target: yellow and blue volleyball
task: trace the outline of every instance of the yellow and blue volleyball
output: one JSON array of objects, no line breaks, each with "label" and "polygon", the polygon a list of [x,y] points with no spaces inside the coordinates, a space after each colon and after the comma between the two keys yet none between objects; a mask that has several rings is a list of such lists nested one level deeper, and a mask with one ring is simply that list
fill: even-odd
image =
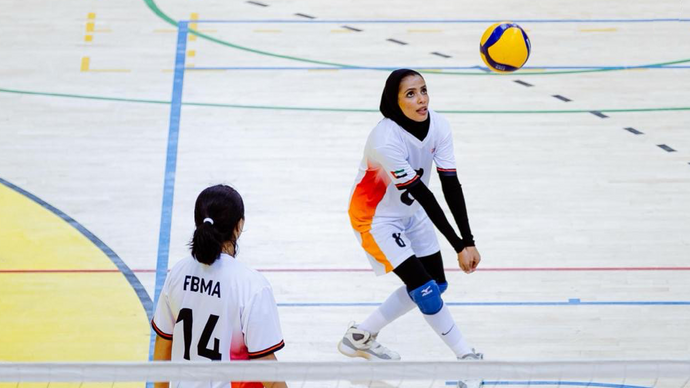
[{"label": "yellow and blue volleyball", "polygon": [[525,31],[517,24],[510,22],[501,22],[491,25],[484,33],[480,42],[480,54],[485,64],[492,70],[498,72],[512,72],[521,68],[527,61],[529,57],[531,49],[531,43]]}]

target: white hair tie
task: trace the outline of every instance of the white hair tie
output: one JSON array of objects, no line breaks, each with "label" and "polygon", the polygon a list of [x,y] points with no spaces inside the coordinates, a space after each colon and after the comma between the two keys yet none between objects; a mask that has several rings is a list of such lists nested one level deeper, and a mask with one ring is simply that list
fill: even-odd
[{"label": "white hair tie", "polygon": [[209,218],[205,218],[203,221],[203,223],[208,223],[212,225],[214,225],[214,223],[213,219]]}]

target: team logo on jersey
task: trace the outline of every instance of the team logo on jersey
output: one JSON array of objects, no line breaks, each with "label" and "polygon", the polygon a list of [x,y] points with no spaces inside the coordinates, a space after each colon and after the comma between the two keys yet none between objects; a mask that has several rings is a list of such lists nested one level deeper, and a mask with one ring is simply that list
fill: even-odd
[{"label": "team logo on jersey", "polygon": [[404,169],[399,169],[401,170],[391,171],[391,173],[395,179],[399,179],[403,178],[407,176],[407,174]]}]

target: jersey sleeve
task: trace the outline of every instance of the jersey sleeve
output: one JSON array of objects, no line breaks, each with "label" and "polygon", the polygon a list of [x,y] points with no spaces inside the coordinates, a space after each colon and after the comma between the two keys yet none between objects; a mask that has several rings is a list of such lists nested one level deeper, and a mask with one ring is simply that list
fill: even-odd
[{"label": "jersey sleeve", "polygon": [[155,313],[151,323],[153,329],[161,338],[172,341],[175,321],[169,302],[169,282],[170,276],[168,276],[161,291]]},{"label": "jersey sleeve", "polygon": [[245,309],[247,313],[242,316],[242,324],[245,342],[250,359],[260,358],[271,354],[283,348],[284,344],[280,324],[277,306],[270,286],[265,286],[251,298],[249,305]]},{"label": "jersey sleeve", "polygon": [[457,175],[456,168],[456,164],[454,154],[454,148],[452,136],[452,132],[448,124],[444,122],[440,141],[437,145],[434,157],[434,161],[436,165],[438,173],[442,176],[453,176]]},{"label": "jersey sleeve", "polygon": [[398,146],[391,144],[385,144],[373,149],[377,161],[380,163],[395,185],[400,190],[405,190],[420,179],[418,175],[408,162],[404,151]]}]

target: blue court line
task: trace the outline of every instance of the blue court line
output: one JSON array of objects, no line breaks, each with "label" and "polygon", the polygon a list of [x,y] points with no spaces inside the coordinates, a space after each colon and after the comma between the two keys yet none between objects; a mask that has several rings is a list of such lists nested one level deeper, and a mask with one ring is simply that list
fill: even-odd
[{"label": "blue court line", "polygon": [[113,263],[124,276],[134,290],[140,301],[149,319],[151,319],[153,308],[152,302],[148,294],[136,276],[131,270],[114,251],[90,231],[77,221],[58,209],[31,193],[11,183],[4,179],[0,178],[0,183],[26,197],[54,214],[66,222],[88,239],[104,253]]},{"label": "blue court line", "polygon": [[187,20],[184,22],[195,23],[239,24],[256,24],[260,23],[273,24],[430,24],[439,23],[446,24],[495,23],[501,20],[509,20],[516,23],[645,23],[690,22],[690,19],[674,18],[659,18],[657,19],[383,19],[341,20],[335,19],[329,20],[325,19],[303,20],[274,19],[258,20],[219,20],[215,19]]},{"label": "blue court line", "polygon": [[[572,386],[587,387],[610,388],[649,388],[645,386],[641,386],[620,384],[589,382],[567,381],[483,381],[482,386],[494,386],[498,385],[505,386],[515,385],[522,386]],[[446,385],[457,385],[457,381],[446,381]]]},{"label": "blue court line", "polygon": [[[158,247],[154,296],[154,307],[157,306],[159,296],[167,274],[168,266],[171,225],[175,180],[179,131],[182,102],[182,97],[188,26],[187,22],[178,22],[178,39],[176,49],[175,65],[171,103],[165,173]],[[152,360],[156,333],[151,329],[149,360]]]},{"label": "blue court line", "polygon": [[[185,68],[186,71],[213,70],[393,70],[403,68],[409,68],[419,70],[487,70],[487,67],[476,66],[456,66],[452,67],[444,66],[439,66],[435,67],[431,66],[420,67],[414,66],[387,66],[383,67],[375,66],[349,66],[345,67],[329,66],[304,66],[300,67],[276,66],[261,67],[253,66],[248,66],[244,67],[240,66],[196,67],[191,67]],[[642,65],[638,66],[528,66],[521,68],[525,70],[533,69],[556,70],[584,70],[593,69],[614,70],[637,69],[690,69],[690,65]]]},{"label": "blue court line", "polygon": [[[690,306],[690,301],[600,301],[584,302],[579,299],[571,299],[566,302],[549,301],[519,302],[443,302],[449,306],[500,306],[504,307],[509,306],[670,306]],[[379,302],[295,302],[291,303],[278,303],[278,307],[375,307],[381,305]]]}]

